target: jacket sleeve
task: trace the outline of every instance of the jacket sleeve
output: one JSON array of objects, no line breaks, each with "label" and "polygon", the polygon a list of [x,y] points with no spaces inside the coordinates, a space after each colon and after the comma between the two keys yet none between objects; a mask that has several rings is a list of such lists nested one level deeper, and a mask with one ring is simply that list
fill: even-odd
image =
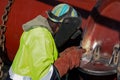
[{"label": "jacket sleeve", "polygon": [[50,80],[60,80],[60,76],[58,71],[56,67],[53,65],[53,73]]},{"label": "jacket sleeve", "polygon": [[60,76],[55,66],[53,65],[52,65],[48,72],[45,76],[40,79],[42,80],[60,80]]}]

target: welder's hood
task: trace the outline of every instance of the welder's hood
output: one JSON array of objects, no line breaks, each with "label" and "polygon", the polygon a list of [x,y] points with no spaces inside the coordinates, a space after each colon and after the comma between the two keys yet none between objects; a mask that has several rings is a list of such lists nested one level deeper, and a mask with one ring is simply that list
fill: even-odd
[{"label": "welder's hood", "polygon": [[82,20],[81,16],[79,17],[69,17],[65,18],[61,24],[61,27],[60,25],[59,29],[54,38],[55,40],[55,44],[56,42],[57,47],[61,47],[62,46],[70,39],[74,39],[78,36],[81,35],[80,27],[82,22]]}]

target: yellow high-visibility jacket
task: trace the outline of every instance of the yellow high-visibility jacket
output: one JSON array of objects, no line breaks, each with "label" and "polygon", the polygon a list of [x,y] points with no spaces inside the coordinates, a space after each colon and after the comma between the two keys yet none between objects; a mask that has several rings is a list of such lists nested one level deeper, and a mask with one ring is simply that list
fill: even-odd
[{"label": "yellow high-visibility jacket", "polygon": [[[35,21],[37,19],[33,20],[29,23],[28,22],[27,24],[28,27],[30,27],[25,31],[23,33],[20,40],[20,45],[13,62],[9,72],[10,73],[10,77],[14,80],[16,79],[14,78],[17,78],[17,80],[21,80],[19,79],[19,75],[21,78],[21,76],[26,78],[28,77],[31,79],[20,79],[23,80],[41,80],[41,78],[43,78],[49,71],[52,65],[57,58],[58,57],[58,53],[55,45],[54,40],[51,33],[48,28],[42,27],[45,25],[32,25],[31,28],[28,24],[30,24],[30,23]],[[18,77],[14,77],[17,75]],[[26,26],[26,24],[25,25],[23,26]],[[23,28],[25,29],[25,27]]]}]

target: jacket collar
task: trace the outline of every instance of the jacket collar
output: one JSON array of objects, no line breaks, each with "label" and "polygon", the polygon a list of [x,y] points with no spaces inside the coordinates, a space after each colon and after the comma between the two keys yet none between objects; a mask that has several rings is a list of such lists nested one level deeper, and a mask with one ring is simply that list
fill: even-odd
[{"label": "jacket collar", "polygon": [[39,15],[33,19],[22,25],[23,30],[26,31],[30,30],[37,27],[34,26],[41,26],[47,28],[53,35],[53,32],[51,28],[48,23],[47,19],[44,17],[40,15]]}]

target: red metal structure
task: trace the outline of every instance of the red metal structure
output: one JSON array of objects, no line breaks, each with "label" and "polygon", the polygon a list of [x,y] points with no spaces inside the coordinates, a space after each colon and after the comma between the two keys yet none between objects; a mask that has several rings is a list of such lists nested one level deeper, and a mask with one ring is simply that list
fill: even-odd
[{"label": "red metal structure", "polygon": [[[120,0],[49,0],[51,1],[45,0],[15,0],[11,7],[11,9],[8,15],[8,19],[6,24],[7,28],[5,33],[6,39],[5,46],[7,50],[7,54],[10,61],[12,61],[13,60],[17,50],[19,46],[19,43],[20,37],[23,31],[22,29],[22,25],[26,22],[32,19],[38,15],[42,15],[46,17],[47,17],[46,12],[46,11],[51,9],[56,5],[60,3],[67,3],[71,5],[81,14],[82,18],[82,27],[84,30],[86,29],[82,43],[82,47],[88,49],[86,50],[90,50],[92,47],[94,43],[94,41],[97,41],[102,40],[103,44],[102,43],[101,53],[105,53],[104,52],[108,53],[107,56],[108,57],[110,58],[112,54],[113,48],[113,47],[116,43],[120,43]],[[106,80],[111,79],[109,80],[114,80],[116,76],[116,74],[108,75],[105,77],[101,79],[100,77],[92,75],[86,72],[84,75],[87,75],[89,78],[89,80]],[[0,0],[0,18],[3,15],[5,6],[8,4],[8,0]],[[2,23],[1,19],[0,22],[1,23]],[[107,78],[108,77],[110,78]]]},{"label": "red metal structure", "polygon": [[[109,0],[105,1],[101,1],[96,5],[91,14],[91,16],[89,16],[88,21],[85,28],[84,29],[86,30],[84,36],[82,43],[82,47],[89,51],[87,53],[87,54],[91,53],[91,49],[94,49],[96,44],[98,44],[97,49],[92,51],[92,52],[94,59],[93,61],[89,62],[89,63],[82,66],[83,72],[86,71],[84,72],[91,75],[95,75],[94,77],[90,78],[90,80],[93,80],[96,75],[103,77],[99,77],[95,79],[98,80],[112,80],[115,78],[111,76],[108,75],[114,75],[116,72],[116,68],[112,66],[111,68],[110,63],[116,65],[115,61],[113,59],[113,62],[111,63],[110,59],[112,59],[115,48],[114,48],[116,44],[119,44],[120,46],[120,15],[119,17],[120,11],[119,12],[120,6],[120,1],[118,0]],[[116,62],[119,58],[115,58],[116,60]],[[105,76],[106,74],[107,78]],[[118,57],[118,55],[116,56]],[[118,63],[119,65],[119,62]]]}]

